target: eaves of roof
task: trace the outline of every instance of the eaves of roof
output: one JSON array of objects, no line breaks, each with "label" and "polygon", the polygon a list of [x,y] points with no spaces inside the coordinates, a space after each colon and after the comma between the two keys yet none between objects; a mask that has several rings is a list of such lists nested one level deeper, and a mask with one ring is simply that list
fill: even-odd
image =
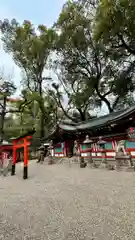
[{"label": "eaves of roof", "polygon": [[96,128],[111,124],[114,122],[115,122],[122,119],[124,117],[126,117],[131,114],[135,112],[135,107],[131,107],[126,110],[122,110],[117,112],[114,112],[112,113],[101,117],[86,121],[87,122],[81,122],[76,125],[73,126],[73,125],[62,123],[59,124],[59,128],[65,131],[75,132],[76,131]]}]

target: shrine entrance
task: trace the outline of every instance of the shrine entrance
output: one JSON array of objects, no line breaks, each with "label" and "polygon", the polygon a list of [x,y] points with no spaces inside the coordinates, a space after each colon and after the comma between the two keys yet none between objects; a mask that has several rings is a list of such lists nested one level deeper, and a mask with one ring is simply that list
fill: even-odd
[{"label": "shrine entrance", "polygon": [[13,139],[13,150],[12,167],[11,174],[12,176],[15,175],[16,166],[17,158],[17,150],[23,148],[24,155],[24,159],[23,163],[24,161],[23,175],[23,179],[27,179],[28,177],[28,160],[29,156],[28,158],[29,147],[31,143],[30,140],[32,137],[32,136],[35,132],[36,131],[31,131],[33,132],[30,132],[26,135],[24,135],[15,139]]}]

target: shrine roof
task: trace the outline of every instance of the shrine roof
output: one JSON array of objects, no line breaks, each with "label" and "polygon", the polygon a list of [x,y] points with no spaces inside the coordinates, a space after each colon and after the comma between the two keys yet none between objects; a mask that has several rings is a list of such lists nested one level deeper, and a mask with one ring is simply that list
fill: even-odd
[{"label": "shrine roof", "polygon": [[106,125],[112,124],[118,121],[124,119],[122,118],[127,117],[133,113],[135,113],[135,107],[130,107],[130,108],[118,111],[119,112],[114,112],[110,114],[105,115],[97,118],[94,118],[90,120],[83,122],[78,123],[74,125],[72,124],[66,124],[63,122],[59,123],[59,128],[65,131],[75,132],[75,131],[91,129],[105,126]]},{"label": "shrine roof", "polygon": [[5,140],[3,140],[1,144],[3,146],[12,146],[12,143],[9,142]]}]

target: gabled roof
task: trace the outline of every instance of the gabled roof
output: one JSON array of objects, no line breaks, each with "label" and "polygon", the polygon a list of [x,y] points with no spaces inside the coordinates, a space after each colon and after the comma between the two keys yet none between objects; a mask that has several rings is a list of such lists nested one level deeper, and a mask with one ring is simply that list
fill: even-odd
[{"label": "gabled roof", "polygon": [[66,124],[63,122],[62,122],[58,125],[60,129],[65,130],[63,131],[68,131],[72,132],[82,130],[92,129],[100,127],[107,125],[112,124],[118,121],[124,119],[122,118],[127,117],[133,113],[135,113],[135,108],[134,106],[132,107],[127,109],[121,110],[120,111],[111,113],[101,117],[95,118],[92,119],[84,122],[81,122],[77,124]]}]

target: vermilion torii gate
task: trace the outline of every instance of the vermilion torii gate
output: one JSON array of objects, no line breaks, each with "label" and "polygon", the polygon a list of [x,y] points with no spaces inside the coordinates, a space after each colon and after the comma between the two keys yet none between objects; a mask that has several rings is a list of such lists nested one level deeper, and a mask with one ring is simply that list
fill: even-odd
[{"label": "vermilion torii gate", "polygon": [[11,174],[12,176],[15,175],[15,169],[17,158],[17,149],[23,148],[24,150],[24,164],[23,175],[23,179],[27,179],[28,177],[28,153],[29,149],[28,148],[31,143],[30,140],[32,137],[32,136],[35,132],[35,130],[34,130],[30,132],[29,132],[26,134],[15,139],[13,139],[13,154],[12,165],[12,169]]}]

